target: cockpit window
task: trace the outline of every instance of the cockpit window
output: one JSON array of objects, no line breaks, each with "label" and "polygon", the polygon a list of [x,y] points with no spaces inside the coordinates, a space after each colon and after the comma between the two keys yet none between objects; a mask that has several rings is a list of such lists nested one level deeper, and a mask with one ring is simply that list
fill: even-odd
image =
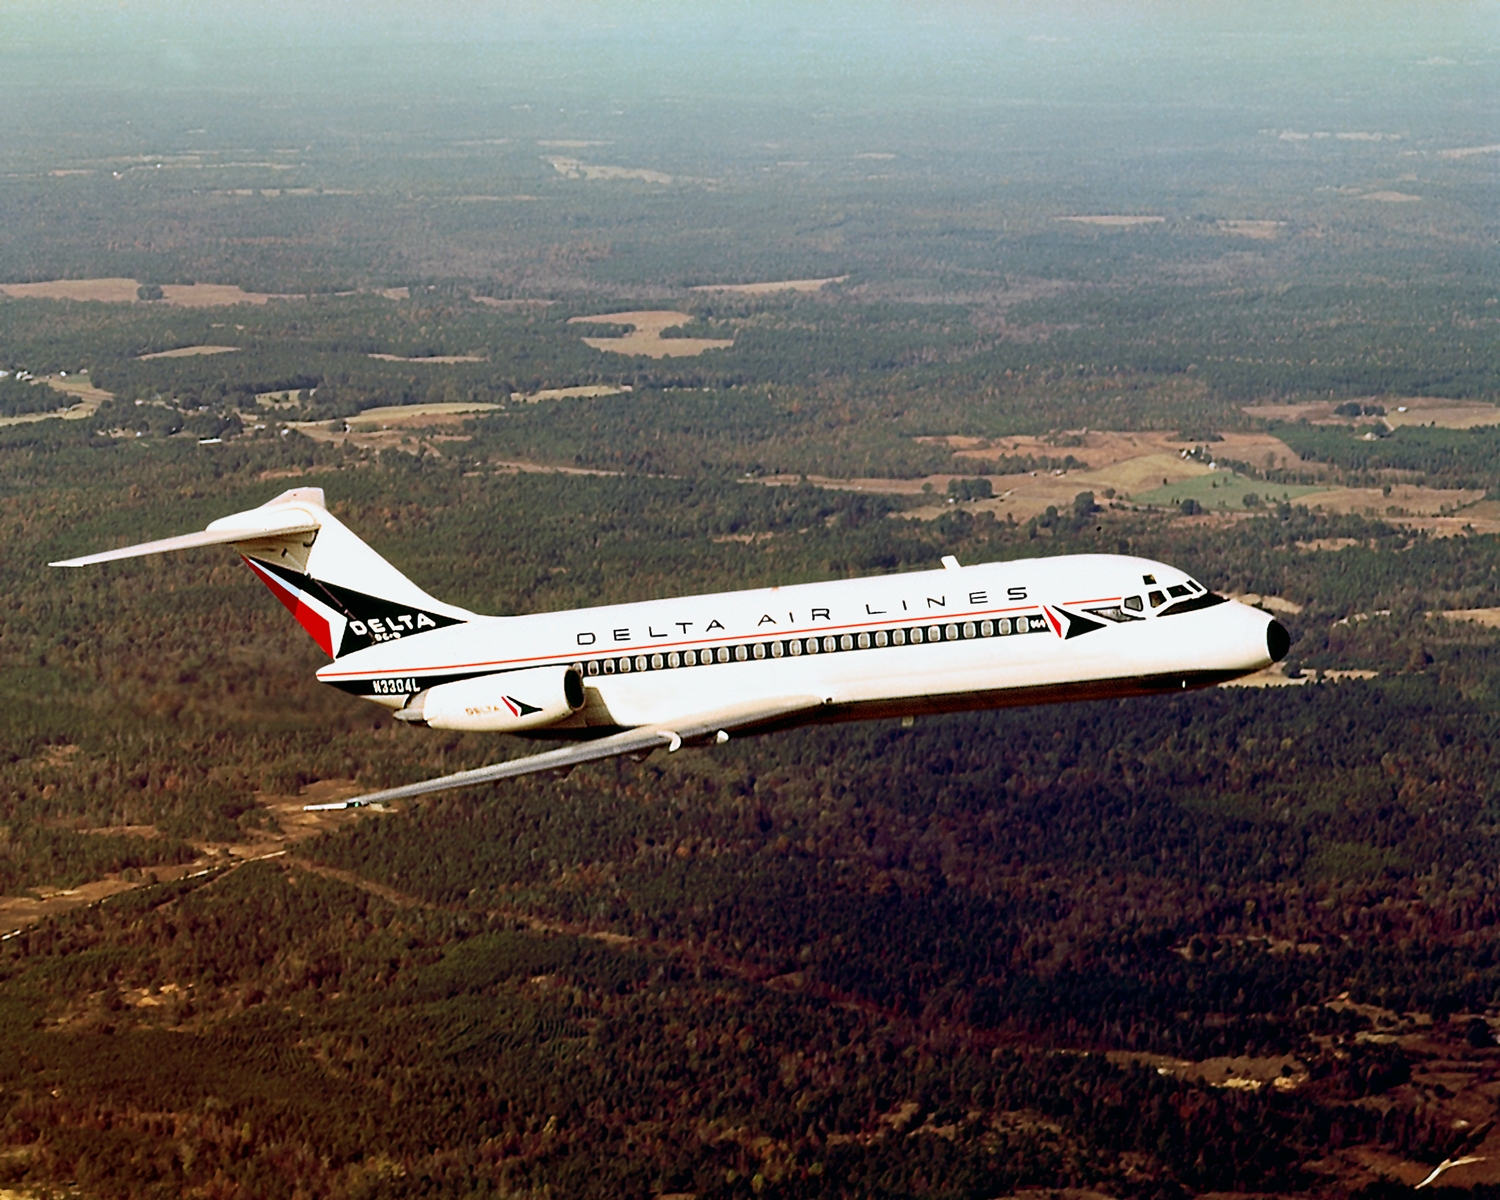
[{"label": "cockpit window", "polygon": [[1143,609],[1143,602],[1140,596],[1131,596],[1124,599],[1123,606],[1127,609],[1133,612],[1141,612]]},{"label": "cockpit window", "polygon": [[1153,590],[1149,592],[1148,596],[1152,609],[1159,608],[1165,601],[1165,595],[1160,591]]},{"label": "cockpit window", "polygon": [[1190,598],[1178,600],[1158,615],[1162,617],[1177,615],[1219,605],[1227,602],[1226,598],[1209,591],[1204,590],[1199,594]]},{"label": "cockpit window", "polygon": [[1147,574],[1142,577],[1144,583],[1148,585],[1155,585],[1156,580],[1153,574]]},{"label": "cockpit window", "polygon": [[1191,589],[1184,585],[1172,585],[1167,589],[1169,595],[1175,598],[1179,598],[1187,596],[1191,594]]}]

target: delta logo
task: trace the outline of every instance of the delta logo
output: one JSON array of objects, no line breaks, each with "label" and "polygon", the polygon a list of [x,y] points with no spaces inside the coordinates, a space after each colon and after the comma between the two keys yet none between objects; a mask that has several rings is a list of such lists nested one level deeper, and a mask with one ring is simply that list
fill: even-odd
[{"label": "delta logo", "polygon": [[1059,609],[1055,611],[1047,606],[1042,606],[1042,611],[1053,632],[1061,639],[1068,640],[1104,627],[1104,623]]}]

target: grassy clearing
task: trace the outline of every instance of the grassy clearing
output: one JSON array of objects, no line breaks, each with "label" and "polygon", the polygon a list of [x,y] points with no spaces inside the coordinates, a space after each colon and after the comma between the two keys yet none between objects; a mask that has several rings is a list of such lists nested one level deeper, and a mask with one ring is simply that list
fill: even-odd
[{"label": "grassy clearing", "polygon": [[1161,506],[1179,505],[1186,499],[1193,499],[1206,510],[1242,510],[1246,508],[1245,498],[1252,494],[1267,503],[1297,500],[1311,494],[1327,491],[1324,487],[1301,485],[1273,484],[1243,476],[1231,471],[1219,470],[1175,482],[1132,497],[1135,503]]}]

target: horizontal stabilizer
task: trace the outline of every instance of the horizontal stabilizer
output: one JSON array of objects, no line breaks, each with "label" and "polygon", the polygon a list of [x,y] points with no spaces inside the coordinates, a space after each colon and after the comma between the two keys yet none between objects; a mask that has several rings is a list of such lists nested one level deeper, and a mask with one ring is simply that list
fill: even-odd
[{"label": "horizontal stabilizer", "polygon": [[648,753],[664,746],[673,751],[687,741],[778,723],[821,707],[825,701],[815,696],[795,696],[740,705],[631,729],[618,734],[496,764],[368,794],[341,802],[305,806],[306,811],[323,811],[358,807],[551,770],[563,769],[620,755]]},{"label": "horizontal stabilizer", "polygon": [[52,563],[53,567],[78,567],[199,547],[231,544],[258,539],[316,532],[320,525],[304,510],[292,508],[280,512],[260,510],[240,515],[248,517],[254,515],[259,518],[254,524],[241,527],[217,528],[125,547]]}]

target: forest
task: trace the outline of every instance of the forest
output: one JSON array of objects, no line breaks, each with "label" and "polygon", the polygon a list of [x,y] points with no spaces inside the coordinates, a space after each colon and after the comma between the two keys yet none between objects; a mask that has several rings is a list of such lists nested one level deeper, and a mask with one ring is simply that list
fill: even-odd
[{"label": "forest", "polygon": [[[1096,1186],[1129,1195],[1322,1190],[1356,1148],[1431,1166],[1468,1144],[1450,1070],[1488,1080],[1500,962],[1495,956],[1500,656],[1491,630],[1427,614],[1493,603],[1500,538],[1445,539],[1293,506],[1217,525],[1128,510],[1017,526],[958,509],[935,522],[900,521],[898,499],[724,479],[503,473],[466,458],[363,451],[249,431],[208,452],[179,438],[100,439],[74,421],[3,430],[9,607],[3,619],[5,891],[34,895],[109,875],[141,886],[27,926],[0,944],[7,1179],[20,1186],[71,1179],[91,1194],[506,1195],[549,1187],[572,1194],[989,1195],[1002,1188]],[[317,651],[227,556],[147,560],[60,579],[40,564],[117,539],[162,536],[270,497],[292,472],[323,485],[340,516],[441,597],[497,613],[931,564],[1117,548],[1187,564],[1213,589],[1293,598],[1291,671],[1367,670],[1373,678],[808,731],[439,798],[295,837],[287,815],[321,779],[379,786],[485,762],[498,750],[488,737],[409,730],[311,681]],[[1219,1088],[1191,1064],[1284,1081]]]}]

